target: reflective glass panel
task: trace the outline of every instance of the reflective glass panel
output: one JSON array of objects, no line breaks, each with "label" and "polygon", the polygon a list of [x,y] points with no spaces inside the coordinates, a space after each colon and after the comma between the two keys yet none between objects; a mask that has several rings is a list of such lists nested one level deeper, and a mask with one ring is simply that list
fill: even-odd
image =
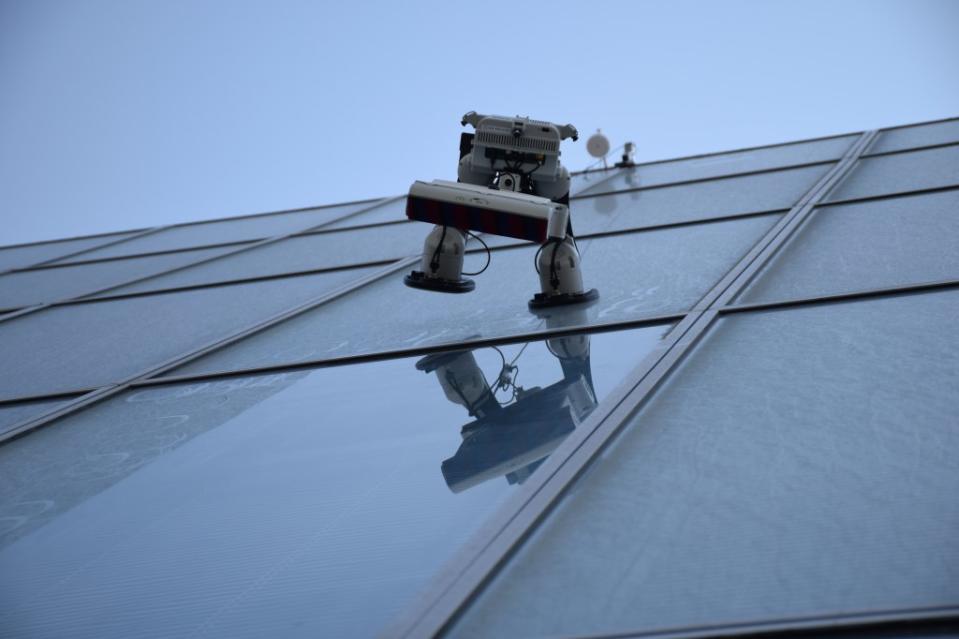
[{"label": "reflective glass panel", "polygon": [[375,207],[367,211],[364,211],[333,223],[323,228],[327,229],[337,229],[350,227],[388,222],[406,221],[406,198],[400,198]]},{"label": "reflective glass panel", "polygon": [[0,397],[7,398],[91,388],[114,382],[192,350],[322,294],[368,273],[371,269],[350,270],[145,296],[51,307],[34,313],[0,323],[0,350],[7,362],[16,362],[16,374],[0,375]]},{"label": "reflective glass panel", "polygon": [[424,240],[431,229],[430,225],[410,223],[344,231],[297,236],[244,251],[192,267],[123,287],[109,293],[147,291],[307,271],[373,262],[388,261],[420,253]]},{"label": "reflective glass panel", "polygon": [[469,609],[450,635],[476,637],[576,636],[762,621],[953,604],[959,597],[959,392],[959,291],[942,292],[729,316],[716,326],[552,512]]},{"label": "reflective glass panel", "polygon": [[571,176],[570,195],[576,196],[599,187],[600,183],[607,181],[620,172],[620,169],[613,169],[588,172]]},{"label": "reflective glass panel", "polygon": [[833,160],[840,158],[858,136],[850,135],[840,137],[761,148],[639,165],[631,169],[623,169],[616,177],[595,186],[582,190],[580,194],[593,194],[729,175],[760,170],[777,168],[800,164]]},{"label": "reflective glass panel", "polygon": [[[19,423],[40,415],[66,403],[69,400],[60,398],[60,399],[36,401],[32,402],[24,402],[13,404],[0,405],[0,435]],[[4,523],[3,516],[0,514],[0,530],[4,529]]]},{"label": "reflective glass panel", "polygon": [[175,250],[184,248],[260,239],[302,231],[337,218],[350,212],[370,205],[370,203],[354,203],[321,208],[258,216],[220,220],[172,227],[109,247],[84,254],[83,259],[125,256],[154,252]]},{"label": "reflective glass panel", "polygon": [[[599,288],[600,298],[594,305],[558,307],[543,317],[532,313],[526,305],[532,294],[541,290],[533,265],[535,246],[494,251],[488,270],[476,279],[476,290],[459,296],[407,288],[402,281],[406,271],[396,273],[313,310],[189,364],[172,374],[218,371],[459,342],[470,338],[511,336],[551,328],[597,325],[686,311],[779,219],[776,215],[583,241],[579,242],[586,285]],[[467,259],[467,270],[479,270],[485,262],[485,254],[473,253]]]},{"label": "reflective glass panel", "polygon": [[539,342],[313,370],[136,389],[0,447],[0,601],[0,627],[14,636],[87,637],[371,637],[410,603],[435,573],[509,494],[531,474],[656,344],[666,326],[604,334],[576,335]]},{"label": "reflective glass panel", "polygon": [[572,202],[570,207],[573,228],[577,235],[720,217],[742,213],[791,208],[831,166],[814,166],[768,173],[580,199]]},{"label": "reflective glass panel", "polygon": [[889,194],[921,189],[948,186],[959,184],[959,145],[883,156],[861,158],[852,172],[828,195],[830,201]]},{"label": "reflective glass panel", "polygon": [[869,153],[875,153],[884,152],[936,144],[959,142],[959,119],[941,122],[892,129],[881,132],[879,137],[869,150]]},{"label": "reflective glass panel", "polygon": [[959,278],[959,251],[956,246],[959,235],[959,190],[820,208],[779,253],[742,297],[746,303],[790,299]]},{"label": "reflective glass panel", "polygon": [[0,308],[14,308],[75,297],[217,255],[231,249],[231,247],[209,248],[166,254],[129,258],[15,272],[0,277]]},{"label": "reflective glass panel", "polygon": [[61,256],[73,253],[118,240],[132,233],[119,233],[109,235],[52,242],[9,247],[0,247],[0,271],[4,271],[14,268],[23,268]]}]

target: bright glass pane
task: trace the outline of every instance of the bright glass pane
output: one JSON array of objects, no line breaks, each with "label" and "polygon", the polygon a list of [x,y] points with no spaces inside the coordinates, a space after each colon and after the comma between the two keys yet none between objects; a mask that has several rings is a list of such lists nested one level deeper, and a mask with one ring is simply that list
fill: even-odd
[{"label": "bright glass pane", "polygon": [[4,271],[14,268],[23,268],[61,256],[73,253],[118,240],[132,233],[120,233],[110,235],[76,239],[9,247],[0,247],[0,271]]},{"label": "bright glass pane", "polygon": [[[2,434],[17,424],[52,410],[57,407],[62,405],[69,400],[61,399],[26,402],[12,404],[0,405],[0,434]],[[4,527],[3,515],[0,515],[0,530]],[[0,476],[4,476],[1,471]]]},{"label": "bright glass pane", "polygon": [[375,207],[331,224],[323,228],[326,229],[337,229],[348,228],[356,226],[391,222],[406,221],[406,198],[401,198]]},{"label": "bright glass pane", "polygon": [[600,183],[606,182],[622,170],[613,168],[608,170],[594,171],[571,176],[570,195],[575,196],[591,191],[595,188],[599,188]]},{"label": "bright glass pane", "polygon": [[[495,510],[658,342],[666,327],[659,327],[553,340],[552,353],[542,342],[501,347],[505,361],[515,364],[514,381],[525,389],[509,404],[514,388],[501,389],[492,398],[482,380],[499,378],[503,360],[494,348],[431,356],[435,370],[419,357],[313,370],[136,389],[0,447],[0,591],[2,628],[12,636],[87,637],[371,637],[413,601],[434,574]],[[453,389],[485,400],[473,402],[480,419],[471,417]]]},{"label": "bright glass pane", "polygon": [[828,200],[832,201],[890,194],[921,189],[950,186],[959,184],[959,145],[953,146],[874,157],[861,158],[854,169],[829,196]]},{"label": "bright glass pane", "polygon": [[720,217],[742,213],[791,208],[831,166],[814,166],[761,174],[580,199],[571,203],[572,226],[577,235]]},{"label": "bright glass pane", "polygon": [[616,177],[581,192],[583,194],[594,194],[715,177],[760,170],[787,167],[793,165],[840,159],[858,135],[840,137],[761,148],[639,165],[631,169],[623,169]]},{"label": "bright glass pane", "polygon": [[[544,320],[527,309],[527,301],[540,287],[533,265],[534,246],[492,252],[490,268],[477,279],[476,291],[458,296],[408,288],[402,282],[405,270],[375,282],[334,301],[189,364],[173,374],[219,371],[449,343],[480,337],[503,337],[551,328],[597,325],[685,311],[695,304],[778,219],[775,215],[644,233],[623,235],[579,242],[586,282],[600,290],[600,300],[589,307],[573,306],[556,309]],[[472,254],[467,261],[468,270],[478,270],[485,261],[485,254]]]},{"label": "bright glass pane", "polygon": [[324,223],[370,205],[370,203],[355,203],[307,210],[250,217],[212,221],[173,227],[85,254],[82,259],[94,259],[123,256],[154,252],[176,250],[184,248],[255,240],[302,231]]},{"label": "bright glass pane", "polygon": [[432,228],[428,225],[410,223],[336,232],[312,234],[294,237],[244,251],[186,269],[133,284],[111,292],[139,292],[300,272],[365,263],[387,261],[420,253],[424,239]]},{"label": "bright glass pane", "polygon": [[475,602],[450,635],[476,637],[588,635],[782,619],[953,604],[959,597],[959,392],[959,290],[728,316],[710,333],[561,502]]},{"label": "bright glass pane", "polygon": [[368,273],[370,268],[319,274],[113,300],[56,306],[0,323],[0,350],[7,362],[16,362],[16,374],[0,376],[0,399],[96,387],[115,382],[176,356],[182,355],[281,311],[286,310]]},{"label": "bright glass pane", "polygon": [[744,302],[763,302],[937,281],[959,278],[959,253],[956,249],[959,232],[959,190],[820,208],[806,224],[767,267],[742,297]]},{"label": "bright glass pane", "polygon": [[0,308],[13,308],[67,299],[143,277],[220,254],[231,248],[220,247],[211,249],[201,249],[174,253],[79,264],[11,273],[0,277]]},{"label": "bright glass pane", "polygon": [[905,149],[936,144],[959,142],[959,119],[942,122],[892,129],[880,133],[878,140],[869,148],[869,153],[875,153]]}]

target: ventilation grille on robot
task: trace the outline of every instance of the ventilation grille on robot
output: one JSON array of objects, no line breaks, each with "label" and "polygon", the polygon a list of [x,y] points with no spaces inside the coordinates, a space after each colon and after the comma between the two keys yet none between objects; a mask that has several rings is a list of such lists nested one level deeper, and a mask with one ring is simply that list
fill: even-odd
[{"label": "ventilation grille on robot", "polygon": [[476,135],[476,141],[481,144],[489,144],[511,148],[521,148],[540,151],[553,152],[557,152],[559,145],[557,141],[525,136],[516,138],[511,135],[494,133],[486,131],[479,131]]}]

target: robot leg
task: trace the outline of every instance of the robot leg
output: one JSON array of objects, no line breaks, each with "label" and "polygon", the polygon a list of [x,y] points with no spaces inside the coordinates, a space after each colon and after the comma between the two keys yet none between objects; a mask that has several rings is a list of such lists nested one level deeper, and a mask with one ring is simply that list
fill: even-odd
[{"label": "robot leg", "polygon": [[414,270],[404,278],[405,284],[410,287],[449,293],[462,293],[472,291],[475,287],[473,280],[462,277],[462,271],[466,239],[464,234],[456,228],[437,225],[425,239],[420,271]]}]

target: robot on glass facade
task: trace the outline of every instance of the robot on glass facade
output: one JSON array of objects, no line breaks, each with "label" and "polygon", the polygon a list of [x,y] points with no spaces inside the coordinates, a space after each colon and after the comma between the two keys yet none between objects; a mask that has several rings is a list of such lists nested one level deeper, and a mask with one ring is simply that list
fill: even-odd
[{"label": "robot on glass facade", "polygon": [[532,310],[591,301],[599,297],[596,289],[584,290],[579,253],[572,231],[569,210],[570,173],[559,162],[561,140],[578,139],[577,130],[571,125],[561,125],[518,117],[489,116],[470,112],[462,118],[462,125],[471,125],[476,132],[461,135],[458,181],[415,182],[411,187],[407,201],[407,218],[435,224],[425,241],[420,269],[406,275],[405,282],[410,287],[442,292],[459,293],[474,290],[474,281],[463,277],[463,262],[467,233],[477,231],[539,242],[541,247],[535,259],[541,290],[528,303]]}]

